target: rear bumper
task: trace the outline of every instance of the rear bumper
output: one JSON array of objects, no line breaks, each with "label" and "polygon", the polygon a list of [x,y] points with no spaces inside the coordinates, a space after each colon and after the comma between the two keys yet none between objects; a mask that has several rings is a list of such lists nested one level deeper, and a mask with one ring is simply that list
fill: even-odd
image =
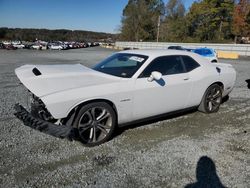
[{"label": "rear bumper", "polygon": [[62,125],[57,125],[43,120],[38,118],[33,117],[22,105],[18,104],[17,103],[14,107],[15,111],[17,111],[13,114],[25,124],[23,125],[25,125],[39,131],[53,136],[59,138],[68,138],[69,140],[73,140],[75,137],[75,133],[74,129],[70,126]]}]

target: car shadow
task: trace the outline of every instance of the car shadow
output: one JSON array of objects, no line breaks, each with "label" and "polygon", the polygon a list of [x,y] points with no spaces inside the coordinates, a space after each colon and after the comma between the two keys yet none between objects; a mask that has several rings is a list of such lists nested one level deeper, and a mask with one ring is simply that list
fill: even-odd
[{"label": "car shadow", "polygon": [[230,97],[229,96],[228,94],[227,96],[223,97],[221,103],[222,104],[223,104],[228,101]]},{"label": "car shadow", "polygon": [[175,112],[169,113],[162,115],[157,116],[155,117],[142,119],[138,121],[133,122],[128,124],[117,127],[113,135],[113,139],[114,138],[120,135],[127,130],[132,129],[134,129],[143,126],[147,125],[161,121],[172,119],[189,114],[193,113],[197,111],[197,108],[193,108],[191,109],[187,109],[189,110]]},{"label": "car shadow", "polygon": [[225,187],[221,182],[216,172],[216,167],[212,159],[206,156],[202,156],[197,163],[196,172],[196,176],[197,182],[188,184],[184,187],[187,188],[225,188]]},{"label": "car shadow", "polygon": [[245,80],[247,84],[248,89],[250,89],[250,79],[246,79],[248,80]]}]

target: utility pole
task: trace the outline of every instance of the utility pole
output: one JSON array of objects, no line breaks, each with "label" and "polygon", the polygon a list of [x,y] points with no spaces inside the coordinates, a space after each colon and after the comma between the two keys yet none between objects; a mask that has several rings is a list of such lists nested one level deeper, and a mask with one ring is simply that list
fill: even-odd
[{"label": "utility pole", "polygon": [[157,43],[159,41],[159,37],[160,27],[160,14],[158,18],[157,31]]},{"label": "utility pole", "polygon": [[221,19],[220,23],[219,32],[219,40],[221,40],[221,35],[223,23]]}]

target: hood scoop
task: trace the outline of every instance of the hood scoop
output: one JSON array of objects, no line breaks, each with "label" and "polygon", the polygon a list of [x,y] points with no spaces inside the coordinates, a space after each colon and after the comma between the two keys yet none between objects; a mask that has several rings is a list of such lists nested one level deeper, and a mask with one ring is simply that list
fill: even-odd
[{"label": "hood scoop", "polygon": [[41,73],[36,67],[32,69],[32,73],[33,72],[35,76],[40,76],[41,74]]}]

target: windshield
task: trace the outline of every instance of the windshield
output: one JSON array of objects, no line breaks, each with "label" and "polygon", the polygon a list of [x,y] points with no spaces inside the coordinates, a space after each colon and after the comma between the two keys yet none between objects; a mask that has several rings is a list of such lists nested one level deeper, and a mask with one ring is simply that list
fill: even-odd
[{"label": "windshield", "polygon": [[95,67],[92,68],[97,71],[115,76],[126,78],[131,78],[135,73],[147,59],[149,57],[147,56],[135,54],[125,53],[116,53],[95,66]]}]

